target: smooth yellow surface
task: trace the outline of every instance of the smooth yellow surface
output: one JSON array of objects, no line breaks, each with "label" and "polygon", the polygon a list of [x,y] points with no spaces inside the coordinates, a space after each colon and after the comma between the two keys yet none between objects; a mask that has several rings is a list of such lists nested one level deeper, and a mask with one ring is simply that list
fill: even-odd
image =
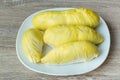
[{"label": "smooth yellow surface", "polygon": [[24,50],[26,54],[26,55],[31,62],[36,63],[40,62],[40,60],[42,55],[41,51],[42,52],[43,41],[42,36],[42,32],[41,34],[40,30],[36,29],[32,29],[34,28],[27,30],[23,35],[22,41],[22,45]]},{"label": "smooth yellow surface", "polygon": [[63,44],[66,43],[74,41],[84,40],[89,41],[95,44],[99,44],[99,43],[103,42],[104,38],[97,32],[93,29],[86,26],[68,26],[70,27],[66,26],[55,26],[57,27],[53,27],[46,30],[44,34],[44,42],[50,45],[54,46],[58,46]]},{"label": "smooth yellow surface", "polygon": [[33,26],[42,30],[45,30],[51,27],[57,26],[60,25],[80,25],[78,26],[83,25],[88,26],[92,28],[93,28],[97,27],[100,23],[100,19],[98,15],[98,14],[91,10],[86,8],[78,8],[74,9],[59,11],[47,11],[39,13],[36,15],[34,17],[32,21],[32,24],[35,25]]},{"label": "smooth yellow surface", "polygon": [[85,61],[89,61],[98,56],[99,54],[98,48],[93,44],[87,41],[79,41],[77,42],[73,42],[61,45],[61,46],[54,48],[44,56],[41,60],[42,63],[57,64],[61,64],[71,62],[77,60],[82,60],[83,62]]}]

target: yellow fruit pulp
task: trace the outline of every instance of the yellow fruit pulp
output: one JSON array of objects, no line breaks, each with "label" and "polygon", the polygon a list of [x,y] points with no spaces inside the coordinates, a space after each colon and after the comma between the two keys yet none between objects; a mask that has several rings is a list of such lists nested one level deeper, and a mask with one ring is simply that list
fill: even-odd
[{"label": "yellow fruit pulp", "polygon": [[91,60],[99,55],[99,52],[97,47],[93,44],[87,41],[80,41],[76,42],[73,42],[61,45],[61,46],[54,48],[44,56],[41,60],[42,63],[55,64],[61,64],[71,62],[77,60],[82,60],[82,62]]},{"label": "yellow fruit pulp", "polygon": [[74,9],[64,10],[60,11],[56,10],[47,11],[39,13],[36,15],[34,17],[32,21],[32,24],[35,25],[33,26],[42,30],[45,30],[51,27],[57,26],[60,25],[69,25],[67,26],[72,25],[80,25],[78,26],[83,25],[88,26],[92,28],[93,28],[97,27],[100,23],[100,19],[97,13],[89,9],[85,8],[78,8]]},{"label": "yellow fruit pulp", "polygon": [[43,41],[42,34],[40,31],[41,30],[30,28],[32,29],[29,29],[26,31],[25,32],[23,35],[22,41],[22,45],[23,49],[24,50],[26,55],[31,62],[36,63],[40,62],[42,54],[41,52],[42,52]]},{"label": "yellow fruit pulp", "polygon": [[86,26],[55,26],[57,27],[53,27],[46,30],[44,36],[44,42],[50,45],[55,46],[59,46],[66,43],[75,41],[84,40],[89,41],[95,44],[99,44],[99,43],[103,42],[104,38],[97,32],[93,29]]}]

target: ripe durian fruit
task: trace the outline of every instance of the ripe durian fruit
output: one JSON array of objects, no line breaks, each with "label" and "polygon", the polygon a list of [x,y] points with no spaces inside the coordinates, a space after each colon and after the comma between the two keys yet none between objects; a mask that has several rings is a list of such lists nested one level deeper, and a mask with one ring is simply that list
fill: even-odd
[{"label": "ripe durian fruit", "polygon": [[79,41],[75,42],[71,42],[66,44],[64,44],[58,47],[54,48],[44,56],[41,60],[42,63],[53,64],[61,64],[75,62],[75,61],[80,62],[78,61],[83,62],[89,61],[91,60],[99,55],[99,52],[97,46],[96,47],[93,43],[86,41]]},{"label": "ripe durian fruit", "polygon": [[63,44],[66,43],[74,41],[84,40],[89,41],[95,44],[99,44],[99,43],[103,42],[104,39],[98,32],[91,28],[86,26],[55,26],[57,27],[53,27],[46,30],[44,34],[44,42],[52,46],[58,46]]},{"label": "ripe durian fruit", "polygon": [[30,29],[28,29],[23,35],[22,40],[22,44],[23,50],[24,50],[27,57],[27,58],[31,61],[29,62],[36,63],[40,62],[42,55],[41,51],[42,53],[43,42],[43,37],[41,32],[40,31],[40,30],[32,28]]},{"label": "ripe durian fruit", "polygon": [[35,15],[32,21],[32,23],[34,26],[35,27],[40,29],[41,30],[45,30],[51,27],[53,27],[59,25],[69,25],[67,26],[72,25],[83,25],[88,26],[92,28],[93,28],[97,27],[100,23],[100,19],[99,15],[95,12],[89,9],[85,8],[74,8],[76,9],[62,10],[63,11],[57,10],[53,10],[49,11],[41,12]]}]

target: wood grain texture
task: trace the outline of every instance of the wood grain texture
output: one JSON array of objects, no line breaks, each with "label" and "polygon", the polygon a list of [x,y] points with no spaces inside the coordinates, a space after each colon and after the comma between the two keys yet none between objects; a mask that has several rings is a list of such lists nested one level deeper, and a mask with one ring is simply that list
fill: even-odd
[{"label": "wood grain texture", "polygon": [[[120,1],[118,0],[99,0],[101,1],[93,0],[0,0],[0,80],[120,80],[120,19]],[[16,55],[15,45],[17,33],[19,29],[21,24],[26,17],[37,11],[44,9],[50,8],[54,8],[55,7],[86,7],[94,10],[100,14],[105,20],[107,23],[108,24],[111,35],[111,46],[109,55],[107,59],[102,66],[101,66],[95,70],[86,74],[80,75],[63,77],[53,76],[46,75],[37,73],[30,70],[23,66],[18,59]]]}]

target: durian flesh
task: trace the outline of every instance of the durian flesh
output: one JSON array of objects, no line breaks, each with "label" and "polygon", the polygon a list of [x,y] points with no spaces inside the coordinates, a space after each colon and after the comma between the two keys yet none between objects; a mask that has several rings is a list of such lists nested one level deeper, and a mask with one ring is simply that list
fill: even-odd
[{"label": "durian flesh", "polygon": [[66,43],[74,41],[84,40],[89,41],[95,44],[99,44],[99,43],[103,42],[104,38],[99,33],[93,29],[86,26],[55,26],[57,27],[53,27],[46,30],[44,36],[44,42],[50,45],[55,46],[59,46]]},{"label": "durian flesh", "polygon": [[54,48],[44,56],[41,60],[42,63],[53,64],[62,64],[77,61],[75,60],[80,60],[80,62],[90,61],[91,60],[99,55],[99,52],[97,47],[93,44],[87,41],[76,41],[78,42],[73,42],[61,45],[61,46]]},{"label": "durian flesh", "polygon": [[100,18],[99,18],[98,14],[91,10],[86,8],[75,8],[77,9],[73,9],[58,11],[59,10],[55,11],[56,10],[51,11],[47,11],[39,13],[36,15],[34,17],[32,21],[32,24],[35,25],[33,26],[42,30],[45,30],[51,27],[53,27],[59,25],[69,25],[67,26],[72,25],[81,25],[90,26],[88,27],[94,28],[98,26],[100,22]]},{"label": "durian flesh", "polygon": [[23,34],[22,43],[23,50],[24,50],[27,57],[32,63],[36,63],[40,62],[42,55],[41,51],[42,52],[43,40],[42,36],[43,37],[41,32],[40,31],[40,30],[32,28],[30,29],[29,29]]}]

